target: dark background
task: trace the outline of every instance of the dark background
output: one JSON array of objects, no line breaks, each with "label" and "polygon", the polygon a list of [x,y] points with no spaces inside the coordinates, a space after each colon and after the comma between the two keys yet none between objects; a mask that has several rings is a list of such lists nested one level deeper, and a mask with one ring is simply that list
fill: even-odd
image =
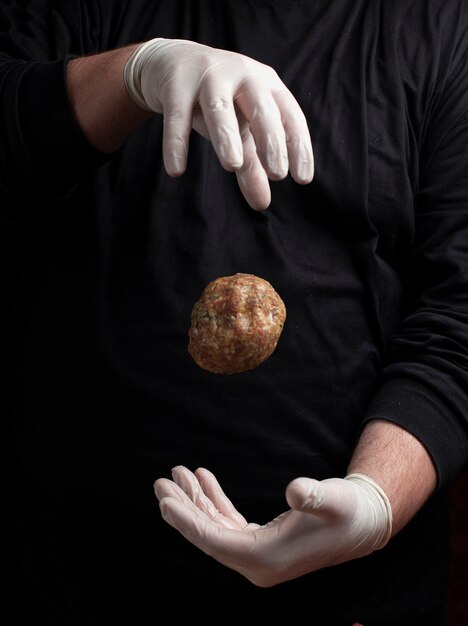
[{"label": "dark background", "polygon": [[468,626],[468,620],[468,467],[465,467],[452,484],[451,489],[451,570],[449,605],[449,626]]}]

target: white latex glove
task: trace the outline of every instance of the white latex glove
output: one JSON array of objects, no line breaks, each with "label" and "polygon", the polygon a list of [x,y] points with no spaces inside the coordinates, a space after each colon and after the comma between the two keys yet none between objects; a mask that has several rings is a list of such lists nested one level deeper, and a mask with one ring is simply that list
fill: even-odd
[{"label": "white latex glove", "polygon": [[269,205],[271,198],[268,179],[279,180],[287,176],[289,169],[295,181],[301,184],[308,184],[313,179],[313,156],[311,140],[305,117],[296,100],[272,68],[241,54],[206,46],[192,41],[157,38],[142,44],[132,55],[126,65],[124,75],[127,90],[141,108],[164,114],[163,154],[165,167],[170,176],[177,176],[185,172],[190,134],[192,127],[211,142],[222,165],[226,170],[236,172],[240,188],[248,203],[255,209],[264,209]]},{"label": "white latex glove", "polygon": [[333,478],[321,481],[303,477],[295,479],[286,488],[286,499],[292,508],[264,526],[247,522],[225,495],[214,475],[201,467],[194,474],[181,465],[173,469],[172,480],[161,478],[154,483],[155,491],[163,518],[193,544],[224,565],[240,573],[257,586],[269,587],[319,569],[362,557],[385,546],[392,534],[392,511],[386,495],[372,479],[361,474],[350,474],[345,479]]}]

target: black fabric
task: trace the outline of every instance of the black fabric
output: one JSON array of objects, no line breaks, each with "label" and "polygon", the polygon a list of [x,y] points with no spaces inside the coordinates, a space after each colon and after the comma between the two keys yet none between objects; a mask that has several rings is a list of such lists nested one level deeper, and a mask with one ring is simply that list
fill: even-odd
[{"label": "black fabric", "polygon": [[[20,270],[14,298],[14,414],[22,471],[19,514],[24,580],[23,623],[92,625],[176,624],[196,612],[213,622],[212,598],[222,598],[228,614],[265,620],[286,606],[290,616],[310,611],[312,623],[349,626],[355,621],[368,626],[442,626],[446,574],[445,489],[467,458],[468,131],[467,6],[460,0],[261,2],[251,0],[85,1],[20,2],[8,0],[0,7],[1,168],[0,177],[2,236],[8,237]],[[187,173],[173,180],[162,169],[160,117],[151,120],[110,157],[97,154],[77,129],[65,95],[64,66],[71,56],[96,52],[157,36],[185,38],[247,54],[273,66],[296,96],[307,117],[314,145],[317,172],[313,183],[302,188],[289,179],[272,184],[272,204],[265,213],[248,208],[232,175],[222,170],[207,140],[192,135]],[[211,468],[242,514],[262,524],[285,509],[284,488],[295,476],[343,476],[362,424],[378,416],[396,422],[419,437],[434,459],[439,475],[439,493],[383,552],[268,590],[257,589],[194,549],[161,522],[151,484],[177,464]],[[284,299],[289,317],[275,353],[258,370],[222,378],[197,368],[187,351],[191,306],[211,279],[237,272],[255,273],[269,280]]]}]

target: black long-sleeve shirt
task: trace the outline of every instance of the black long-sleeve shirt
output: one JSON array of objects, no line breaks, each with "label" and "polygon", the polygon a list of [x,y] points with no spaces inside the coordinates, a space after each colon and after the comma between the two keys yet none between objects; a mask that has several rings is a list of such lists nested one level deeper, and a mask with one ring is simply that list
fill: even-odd
[{"label": "black long-sleeve shirt", "polygon": [[[150,493],[152,481],[177,464],[208,467],[215,473],[238,508],[250,520],[264,523],[285,509],[284,487],[295,476],[343,476],[362,425],[378,417],[400,424],[423,442],[437,467],[440,488],[434,498],[386,549],[365,559],[311,575],[272,591],[255,591],[196,554],[157,522],[153,495],[135,524],[154,523],[153,551],[171,589],[193,561],[224,594],[224,575],[241,594],[258,594],[274,608],[274,598],[312,598],[321,623],[350,626],[354,619],[365,624],[440,624],[437,565],[442,544],[444,488],[468,458],[468,6],[461,0],[291,1],[215,0],[6,2],[0,7],[0,178],[2,237],[14,241],[15,263],[21,267],[14,307],[14,408],[23,465],[46,490],[130,494]],[[272,206],[257,213],[247,206],[232,174],[221,169],[210,143],[193,133],[186,174],[171,180],[162,166],[160,115],[149,121],[112,156],[99,155],[87,142],[76,123],[68,101],[64,77],[67,60],[74,55],[90,54],[158,36],[188,39],[246,54],[275,67],[306,113],[313,141],[317,175],[311,185],[299,186],[289,178],[272,184]],[[223,377],[202,371],[187,352],[191,308],[209,280],[238,272],[254,273],[269,280],[285,301],[289,315],[274,355],[253,372]]]}]

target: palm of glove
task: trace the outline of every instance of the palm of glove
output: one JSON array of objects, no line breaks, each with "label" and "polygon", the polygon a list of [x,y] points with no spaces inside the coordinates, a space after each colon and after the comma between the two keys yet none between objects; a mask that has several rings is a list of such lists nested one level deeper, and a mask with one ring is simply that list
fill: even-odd
[{"label": "palm of glove", "polygon": [[391,510],[386,496],[372,480],[362,475],[354,474],[343,479],[335,478],[319,481],[307,478],[297,478],[287,486],[286,497],[291,509],[264,525],[250,523],[238,512],[227,497],[213,474],[202,468],[193,473],[182,465],[173,469],[173,481],[162,478],[155,481],[155,491],[163,518],[193,544],[226,566],[238,572],[258,586],[269,587],[319,569],[366,555],[384,546],[391,535]]}]

